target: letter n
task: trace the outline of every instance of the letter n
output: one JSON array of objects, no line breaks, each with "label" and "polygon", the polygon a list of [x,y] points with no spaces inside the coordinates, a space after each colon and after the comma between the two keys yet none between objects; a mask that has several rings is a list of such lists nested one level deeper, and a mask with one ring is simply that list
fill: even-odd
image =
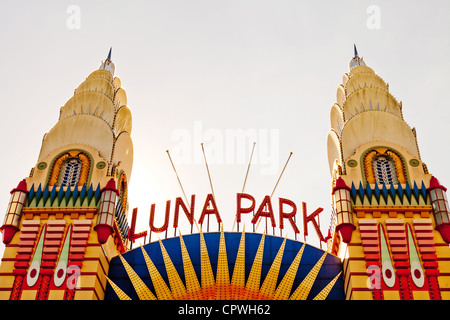
[{"label": "letter n", "polygon": [[182,197],[177,197],[176,199],[174,217],[173,227],[176,228],[178,227],[178,221],[180,205],[188,220],[191,225],[194,223],[194,217],[195,199],[195,195],[191,195],[191,205],[190,211],[188,210],[186,205],[181,198]]}]

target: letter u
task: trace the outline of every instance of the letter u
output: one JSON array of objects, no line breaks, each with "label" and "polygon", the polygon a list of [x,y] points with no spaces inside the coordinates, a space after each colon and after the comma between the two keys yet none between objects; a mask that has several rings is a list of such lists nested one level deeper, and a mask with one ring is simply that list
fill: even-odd
[{"label": "letter u", "polygon": [[166,203],[165,219],[164,222],[163,226],[158,228],[154,226],[155,205],[156,204],[152,204],[151,206],[149,224],[150,230],[153,232],[160,233],[166,231],[168,227],[169,223],[170,209],[170,205],[171,201],[169,199]]}]

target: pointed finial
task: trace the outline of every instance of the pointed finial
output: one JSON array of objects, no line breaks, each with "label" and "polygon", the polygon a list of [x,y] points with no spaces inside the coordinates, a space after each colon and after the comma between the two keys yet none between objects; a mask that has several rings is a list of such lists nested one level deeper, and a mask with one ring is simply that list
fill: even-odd
[{"label": "pointed finial", "polygon": [[357,49],[355,43],[354,45],[354,57],[358,56],[358,54]]},{"label": "pointed finial", "polygon": [[354,56],[351,60],[349,65],[351,70],[354,67],[361,65],[364,66],[366,65],[362,57],[361,59],[358,55],[358,52],[356,46],[356,44],[354,44]]},{"label": "pointed finial", "polygon": [[102,62],[99,69],[105,70],[109,72],[113,75],[114,75],[115,68],[114,64],[111,59],[112,49],[112,47],[111,46],[107,57],[104,62],[103,60]]}]

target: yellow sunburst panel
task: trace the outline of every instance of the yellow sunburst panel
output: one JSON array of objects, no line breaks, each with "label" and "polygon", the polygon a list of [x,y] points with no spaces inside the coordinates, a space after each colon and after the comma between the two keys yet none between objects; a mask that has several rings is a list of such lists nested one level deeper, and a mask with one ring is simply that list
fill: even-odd
[{"label": "yellow sunburst panel", "polygon": [[160,239],[159,241],[160,245],[165,265],[167,273],[172,294],[174,299],[183,299],[186,293],[186,289],[183,283],[164,246]]},{"label": "yellow sunburst panel", "polygon": [[166,283],[161,276],[159,272],[143,247],[141,247],[141,250],[143,254],[149,273],[151,279],[156,292],[156,294],[159,300],[172,300],[173,298],[172,294]]},{"label": "yellow sunburst panel", "polygon": [[[162,242],[159,241],[170,287],[164,281],[145,250],[141,248],[158,299],[178,299],[189,300],[216,299],[220,300],[229,299],[243,299],[303,300],[307,299],[327,255],[326,251],[296,289],[292,295],[291,294],[296,276],[306,244],[303,244],[277,287],[277,281],[285,248],[286,238],[282,243],[260,289],[261,278],[262,260],[264,252],[265,235],[262,235],[247,282],[245,284],[245,232],[242,232],[231,283],[229,277],[227,254],[223,229],[221,228],[219,244],[219,255],[217,269],[217,277],[215,281],[203,234],[200,230],[201,266],[201,286],[196,274],[182,236],[179,237],[181,247],[185,277],[185,284],[181,279],[173,263]],[[120,255],[121,260],[139,299],[157,299],[122,256]],[[340,273],[318,293],[313,300],[325,300],[339,277]],[[120,300],[130,299],[120,288],[107,278]]]},{"label": "yellow sunburst panel", "polygon": [[236,258],[231,284],[232,286],[232,299],[238,299],[244,295],[245,281],[245,226],[244,226],[241,237]]},{"label": "yellow sunburst panel", "polygon": [[190,300],[203,300],[203,296],[199,282],[193,266],[188,252],[180,231],[180,236],[179,236],[181,247],[182,256],[185,276],[186,289],[187,299]]},{"label": "yellow sunburst panel", "polygon": [[325,300],[329,293],[340,276],[342,272],[342,270],[327,286],[322,289],[322,291],[312,300]]},{"label": "yellow sunburst panel", "polygon": [[140,300],[156,300],[156,298],[150,290],[145,284],[142,280],[137,274],[131,267],[125,259],[120,254],[120,258],[130,279],[137,294]]},{"label": "yellow sunburst panel", "polygon": [[107,280],[118,296],[120,300],[131,300],[131,298],[124,292],[112,281],[106,276],[105,276]]},{"label": "yellow sunburst panel", "polygon": [[264,246],[265,234],[263,234],[255,257],[252,266],[247,282],[245,289],[246,288],[243,298],[245,300],[253,300],[258,299],[258,296],[261,278],[261,274],[262,262]]},{"label": "yellow sunburst panel", "polygon": [[204,297],[209,300],[215,298],[215,281],[207,249],[206,244],[202,230],[200,228],[200,238],[201,260],[201,284]]},{"label": "yellow sunburst panel", "polygon": [[289,297],[295,278],[305,247],[305,243],[303,245],[297,254],[288,270],[284,276],[281,282],[275,291],[274,300],[287,300]]},{"label": "yellow sunburst panel", "polygon": [[290,300],[306,300],[318,274],[327,254],[326,251],[319,260],[297,288],[294,292],[290,298]]},{"label": "yellow sunburst panel", "polygon": [[260,292],[259,299],[272,299],[275,291],[278,277],[283,255],[286,242],[286,238],[285,238],[271,266],[262,286],[261,287]]},{"label": "yellow sunburst panel", "polygon": [[227,300],[231,299],[231,292],[229,274],[228,264],[226,250],[225,238],[224,236],[223,225],[221,225],[221,232],[219,246],[218,264],[217,268],[216,277],[216,300]]}]

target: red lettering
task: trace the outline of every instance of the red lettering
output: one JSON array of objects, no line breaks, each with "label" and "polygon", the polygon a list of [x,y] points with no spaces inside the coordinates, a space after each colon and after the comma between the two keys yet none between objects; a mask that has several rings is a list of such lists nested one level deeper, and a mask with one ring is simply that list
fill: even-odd
[{"label": "red lettering", "polygon": [[[236,220],[239,224],[241,221],[241,214],[246,214],[251,212],[254,211],[255,207],[255,201],[254,197],[248,194],[242,193],[237,193],[237,203]],[[242,200],[243,198],[251,201],[251,206],[246,208],[242,208]]]},{"label": "red lettering", "polygon": [[307,214],[307,210],[306,203],[302,201],[303,217],[304,235],[306,236],[308,235],[308,231],[307,224],[310,222],[312,222],[318,236],[320,240],[321,241],[325,242],[325,240],[321,232],[318,224],[314,217],[318,216],[323,210],[324,209],[319,207],[319,208],[314,211],[313,213],[308,216]]},{"label": "red lettering", "polygon": [[191,205],[190,212],[187,208],[187,207],[181,198],[181,197],[176,198],[175,210],[174,217],[173,227],[176,228],[178,227],[178,221],[180,205],[188,219],[191,226],[194,222],[194,217],[195,199],[195,195],[191,195]]},{"label": "red lettering", "polygon": [[[279,227],[282,231],[286,225],[284,220],[287,219],[295,234],[299,234],[300,232],[295,220],[297,213],[297,205],[292,201],[285,198],[279,198]],[[255,212],[256,204],[255,198],[251,195],[246,193],[236,193],[236,222],[240,223],[242,220],[242,215]],[[195,195],[191,195],[191,204],[185,203],[181,197],[177,197],[175,204],[173,227],[178,229],[180,211],[184,212],[191,226],[194,224]],[[271,222],[271,226],[275,229],[276,223],[270,196],[266,195],[263,199],[251,220],[251,224],[258,224],[261,218],[269,218]],[[326,241],[320,229],[318,217],[324,208],[318,208],[310,214],[307,213],[307,207],[305,202],[302,202],[303,220],[303,225],[304,235],[308,237],[308,223],[312,223],[320,241]],[[159,227],[155,227],[155,204],[151,204],[149,224],[151,232],[161,233],[167,230],[169,226],[171,201],[169,199],[166,204],[164,223]],[[207,215],[214,214],[218,223],[222,222],[215,200],[212,194],[208,194],[205,201],[198,223],[202,225]],[[128,238],[133,241],[148,234],[145,232],[135,233],[137,215],[137,207],[133,211]]]},{"label": "red lettering", "polygon": [[[222,221],[218,210],[213,196],[212,194],[208,194],[199,220],[199,224],[203,225],[203,221],[206,215],[209,214],[214,214],[216,217],[218,223],[221,223]],[[211,202],[212,208],[209,208],[209,205]]]},{"label": "red lettering", "polygon": [[[251,222],[254,224],[258,221],[260,217],[269,217],[271,220],[272,227],[276,227],[276,225],[273,213],[270,196],[267,195],[262,202],[257,211]],[[264,211],[266,206],[268,207],[268,211]]]},{"label": "red lettering", "polygon": [[[279,213],[280,225],[280,229],[284,229],[284,219],[288,219],[295,233],[300,233],[300,232],[296,225],[294,220],[292,219],[296,216],[297,208],[294,202],[288,199],[280,198],[279,199]],[[283,211],[283,205],[285,204],[291,206],[292,210],[289,214]]]},{"label": "red lettering", "polygon": [[134,208],[132,213],[132,217],[131,224],[128,234],[128,238],[134,243],[136,239],[147,236],[147,231],[144,231],[136,234],[135,231],[137,215],[138,208]]},{"label": "red lettering", "polygon": [[165,218],[163,226],[158,228],[154,226],[155,205],[156,204],[151,204],[150,217],[149,223],[150,229],[153,233],[154,232],[158,233],[163,232],[167,230],[169,224],[170,206],[171,201],[169,199],[166,203],[166,207]]}]

